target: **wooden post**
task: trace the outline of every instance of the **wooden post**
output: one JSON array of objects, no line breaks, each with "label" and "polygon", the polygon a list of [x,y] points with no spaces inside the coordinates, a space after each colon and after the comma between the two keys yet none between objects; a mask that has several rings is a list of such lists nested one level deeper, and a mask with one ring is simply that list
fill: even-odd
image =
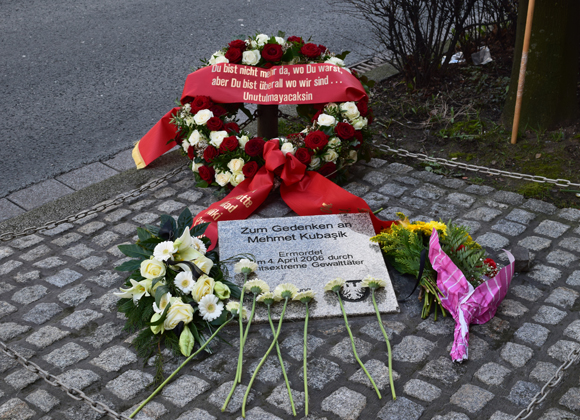
[{"label": "wooden post", "polygon": [[511,144],[516,144],[519,124],[525,77],[531,34],[532,25],[535,0],[529,0],[526,24],[521,60],[516,101],[513,123],[511,140]]},{"label": "wooden post", "polygon": [[268,139],[277,138],[278,136],[278,105],[258,105],[258,122],[257,135]]}]

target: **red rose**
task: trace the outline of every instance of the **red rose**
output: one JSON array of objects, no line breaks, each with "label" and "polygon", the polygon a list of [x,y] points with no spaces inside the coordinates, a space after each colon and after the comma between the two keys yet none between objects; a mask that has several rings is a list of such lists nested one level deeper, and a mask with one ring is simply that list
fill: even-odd
[{"label": "red rose", "polygon": [[335,130],[335,132],[339,138],[343,140],[347,140],[351,139],[354,135],[355,131],[354,127],[350,124],[348,123],[340,122],[336,125]]},{"label": "red rose", "polygon": [[264,68],[269,69],[273,66],[273,63],[269,62],[266,62],[263,66]]},{"label": "red rose", "polygon": [[308,165],[311,161],[311,154],[309,150],[305,148],[298,148],[295,153],[295,157],[302,163],[306,165]]},{"label": "red rose", "polygon": [[213,146],[209,145],[205,150],[203,156],[204,160],[208,162],[212,162],[214,158],[218,156],[219,152],[218,153],[218,149]]},{"label": "red rose", "polygon": [[234,133],[238,134],[240,132],[240,128],[237,123],[233,122],[229,122],[224,125],[224,129],[230,133]]},{"label": "red rose", "polygon": [[237,64],[241,62],[242,60],[242,52],[243,51],[238,48],[229,48],[227,52],[226,51],[225,56],[229,61],[229,62],[233,64]]},{"label": "red rose", "polygon": [[360,101],[356,104],[358,110],[363,118],[364,117],[368,114],[368,105],[366,102]]},{"label": "red rose", "polygon": [[243,166],[242,171],[244,175],[246,178],[250,178],[254,176],[258,169],[258,165],[255,161],[250,161]]},{"label": "red rose", "polygon": [[257,137],[248,141],[245,146],[245,151],[249,156],[253,157],[262,156],[263,151],[265,143],[262,138]]},{"label": "red rose", "polygon": [[322,54],[326,52],[327,51],[327,47],[323,46],[325,45],[319,44],[318,47],[321,53]]},{"label": "red rose", "polygon": [[261,54],[264,60],[271,62],[277,62],[281,60],[283,53],[282,47],[278,44],[265,44]]},{"label": "red rose", "polygon": [[193,160],[195,152],[195,150],[193,146],[190,146],[188,149],[187,154],[189,159],[192,160]]},{"label": "red rose", "polygon": [[309,58],[313,59],[318,57],[322,54],[321,53],[320,47],[313,43],[308,43],[303,45],[300,51],[301,53],[302,54]]},{"label": "red rose", "polygon": [[226,137],[222,142],[219,149],[220,153],[224,153],[228,151],[233,151],[238,147],[239,143],[236,137],[234,136],[229,136],[231,137]]},{"label": "red rose", "polygon": [[492,269],[496,269],[497,267],[497,265],[494,260],[490,258],[487,258],[483,260],[484,264],[489,266]]},{"label": "red rose", "polygon": [[244,40],[238,40],[240,39],[232,41],[227,45],[231,48],[235,48],[239,49],[243,52],[246,48],[246,44]]},{"label": "red rose", "polygon": [[318,130],[310,133],[306,136],[305,141],[306,146],[311,149],[320,149],[327,145],[328,141],[328,136],[323,132]]},{"label": "red rose", "polygon": [[199,174],[202,179],[203,180],[209,183],[213,182],[214,178],[215,170],[211,167],[203,165],[198,168],[198,170]]},{"label": "red rose", "polygon": [[210,109],[215,117],[220,117],[227,114],[227,111],[222,106],[215,104],[210,107]]},{"label": "red rose", "polygon": [[336,175],[336,164],[335,164],[331,162],[326,162],[318,171],[319,173],[324,176],[328,176],[330,178],[334,178]]},{"label": "red rose", "polygon": [[203,109],[209,109],[213,104],[212,100],[209,97],[205,96],[198,96],[194,98],[194,99],[191,103],[191,112],[194,114]]},{"label": "red rose", "polygon": [[297,36],[290,36],[289,38],[288,36],[287,42],[295,42],[300,44],[304,44],[304,42],[302,38]]},{"label": "red rose", "polygon": [[323,110],[321,110],[317,111],[314,115],[311,120],[312,122],[317,121],[318,117],[323,113]]},{"label": "red rose", "polygon": [[206,124],[207,128],[211,131],[219,131],[223,129],[224,125],[222,121],[222,120],[217,117],[211,117],[207,122]]},{"label": "red rose", "polygon": [[358,145],[355,146],[355,149],[359,149],[362,145],[363,141],[363,135],[361,131],[355,130],[354,137],[359,142]]}]

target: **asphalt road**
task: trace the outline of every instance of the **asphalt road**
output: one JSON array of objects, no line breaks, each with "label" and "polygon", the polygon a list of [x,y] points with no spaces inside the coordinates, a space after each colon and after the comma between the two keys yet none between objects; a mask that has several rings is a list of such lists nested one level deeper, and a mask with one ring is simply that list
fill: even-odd
[{"label": "asphalt road", "polygon": [[346,63],[357,62],[372,53],[369,47],[370,33],[356,20],[337,11],[324,0],[217,0],[213,1],[107,0],[29,0],[1,0],[0,5],[0,132],[2,144],[0,151],[0,198],[19,189],[93,162],[107,159],[120,151],[130,148],[171,107],[180,95],[187,74],[205,58],[238,36],[252,35],[258,32],[274,34],[281,30],[290,35],[299,35],[325,45],[335,52],[353,51]]}]

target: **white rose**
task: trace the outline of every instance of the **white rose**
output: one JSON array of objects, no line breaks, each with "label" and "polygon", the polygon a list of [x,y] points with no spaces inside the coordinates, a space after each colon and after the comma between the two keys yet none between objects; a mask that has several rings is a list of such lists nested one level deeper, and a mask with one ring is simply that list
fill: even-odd
[{"label": "white rose", "polygon": [[259,46],[258,45],[256,41],[252,40],[249,41],[246,41],[246,44],[251,47],[249,48],[255,49]]},{"label": "white rose", "polygon": [[205,275],[201,275],[198,279],[193,287],[191,293],[194,300],[198,302],[205,296],[212,293],[215,285],[214,279]]},{"label": "white rose", "polygon": [[286,142],[285,144],[284,142],[280,150],[286,155],[287,153],[294,154],[296,150],[296,149],[292,143]]},{"label": "white rose", "polygon": [[229,63],[229,60],[227,59],[222,51],[216,51],[212,56],[209,61],[209,64],[212,65],[223,63]]},{"label": "white rose", "polygon": [[188,139],[189,144],[193,146],[197,146],[202,140],[205,140],[205,138],[196,128],[191,134]]},{"label": "white rose", "polygon": [[352,124],[355,129],[356,130],[360,130],[368,125],[368,119],[363,117],[359,117],[352,121]]},{"label": "white rose", "polygon": [[239,144],[241,148],[245,148],[246,143],[249,141],[249,137],[245,135],[241,135],[243,136],[237,137]]},{"label": "white rose", "polygon": [[335,162],[338,157],[338,153],[333,149],[329,149],[324,153],[323,158],[323,160],[327,162]]},{"label": "white rose", "polygon": [[337,137],[333,137],[329,140],[328,144],[330,147],[335,148],[339,147],[341,144],[341,140]]},{"label": "white rose", "polygon": [[278,44],[282,46],[286,45],[285,44],[285,40],[283,38],[279,37],[276,36],[275,39]]},{"label": "white rose", "polygon": [[245,163],[243,159],[239,158],[238,158],[230,160],[230,161],[227,165],[229,169],[233,172],[236,172],[241,171]]},{"label": "white rose", "polygon": [[210,134],[210,143],[214,146],[219,149],[220,146],[222,142],[228,135],[227,131],[221,130],[223,131],[212,131]]},{"label": "white rose", "polygon": [[233,172],[230,182],[234,187],[245,180],[245,177],[242,171],[241,170],[239,171]]},{"label": "white rose", "polygon": [[203,166],[203,163],[193,163],[192,166],[192,170],[194,173],[198,173],[199,171],[199,167]]},{"label": "white rose", "polygon": [[201,271],[207,274],[209,274],[209,273],[213,266],[213,261],[210,259],[202,255],[195,259],[193,262]]},{"label": "white rose", "polygon": [[332,64],[336,65],[340,67],[344,67],[344,62],[343,60],[336,57],[331,57],[325,61],[325,63]]},{"label": "white rose", "polygon": [[315,169],[319,167],[321,162],[320,158],[318,157],[312,157],[309,167],[309,169]]},{"label": "white rose", "polygon": [[184,140],[181,145],[185,153],[187,153],[188,150],[190,146],[189,142],[186,140]]},{"label": "white rose", "polygon": [[355,103],[353,102],[345,102],[340,105],[340,109],[345,116],[350,120],[352,120],[360,116],[360,113]]},{"label": "white rose", "polygon": [[208,109],[204,109],[199,111],[195,114],[193,118],[195,123],[198,125],[205,125],[209,119],[213,117],[213,112]]},{"label": "white rose", "polygon": [[322,126],[332,126],[336,124],[336,120],[333,116],[326,114],[321,114],[318,118],[318,124]]},{"label": "white rose", "polygon": [[170,300],[171,306],[168,311],[167,316],[163,324],[165,329],[168,330],[174,329],[180,322],[184,322],[185,325],[191,322],[193,318],[193,308],[191,305],[183,303],[180,298],[171,298]]},{"label": "white rose", "polygon": [[351,150],[349,153],[348,157],[351,161],[352,159],[352,163],[356,163],[358,159],[358,155],[356,151],[355,150]]},{"label": "white rose", "polygon": [[268,35],[264,34],[260,34],[256,36],[256,41],[259,47],[260,46],[264,46],[268,41],[270,37]]},{"label": "white rose", "polygon": [[260,51],[255,49],[253,50],[248,50],[243,52],[242,57],[242,64],[254,66],[258,63],[261,57]]},{"label": "white rose", "polygon": [[229,172],[219,172],[221,173],[217,173],[215,177],[216,181],[220,186],[224,186],[228,184],[230,182],[232,174]]}]

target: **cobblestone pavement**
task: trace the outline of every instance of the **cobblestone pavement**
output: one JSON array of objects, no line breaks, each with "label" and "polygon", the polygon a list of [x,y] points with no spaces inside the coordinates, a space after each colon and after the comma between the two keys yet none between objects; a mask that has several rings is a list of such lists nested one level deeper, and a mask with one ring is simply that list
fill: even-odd
[{"label": "cobblestone pavement", "polygon": [[[453,365],[448,354],[454,336],[452,319],[420,320],[420,304],[415,298],[401,305],[401,313],[382,316],[393,346],[397,401],[391,401],[386,366],[386,348],[375,317],[351,318],[359,354],[382,390],[383,400],[379,400],[353,359],[342,319],[312,320],[309,325],[310,419],[363,419],[402,420],[429,419],[448,420],[479,419],[508,420],[524,408],[574,348],[580,347],[580,226],[580,210],[555,208],[552,204],[430,173],[417,171],[405,165],[374,159],[368,164],[357,164],[347,190],[364,198],[372,208],[386,208],[378,216],[391,220],[401,210],[413,219],[452,218],[470,226],[475,239],[502,262],[501,249],[521,245],[533,254],[532,270],[515,275],[510,290],[496,317],[483,326],[471,326],[469,361]],[[124,279],[114,268],[124,260],[116,245],[134,242],[137,226],[157,222],[160,213],[178,215],[185,205],[195,214],[215,200],[210,191],[195,189],[192,175],[183,172],[140,198],[85,220],[0,245],[0,340],[47,370],[117,411],[129,414],[149,393],[155,367],[138,360],[127,333],[123,332],[123,316],[117,313],[115,292]],[[240,419],[240,394],[236,392],[226,414],[219,411],[235,373],[237,328],[227,327],[224,338],[235,346],[221,342],[213,355],[204,355],[183,369],[180,376],[136,417],[140,419]],[[104,417],[39,378],[0,353],[0,419],[96,419]],[[275,358],[268,360],[254,385],[247,419],[291,419],[283,378]],[[572,365],[563,381],[530,418],[535,419],[580,419],[580,366]],[[302,375],[302,322],[286,322],[282,330],[281,345],[300,419],[305,417]],[[243,384],[247,382],[271,336],[268,326],[256,325],[251,331],[245,354]],[[278,217],[294,215],[274,193],[254,217]],[[169,356],[165,361],[168,374],[182,361]],[[409,293],[411,284],[395,281],[396,290]]]}]

